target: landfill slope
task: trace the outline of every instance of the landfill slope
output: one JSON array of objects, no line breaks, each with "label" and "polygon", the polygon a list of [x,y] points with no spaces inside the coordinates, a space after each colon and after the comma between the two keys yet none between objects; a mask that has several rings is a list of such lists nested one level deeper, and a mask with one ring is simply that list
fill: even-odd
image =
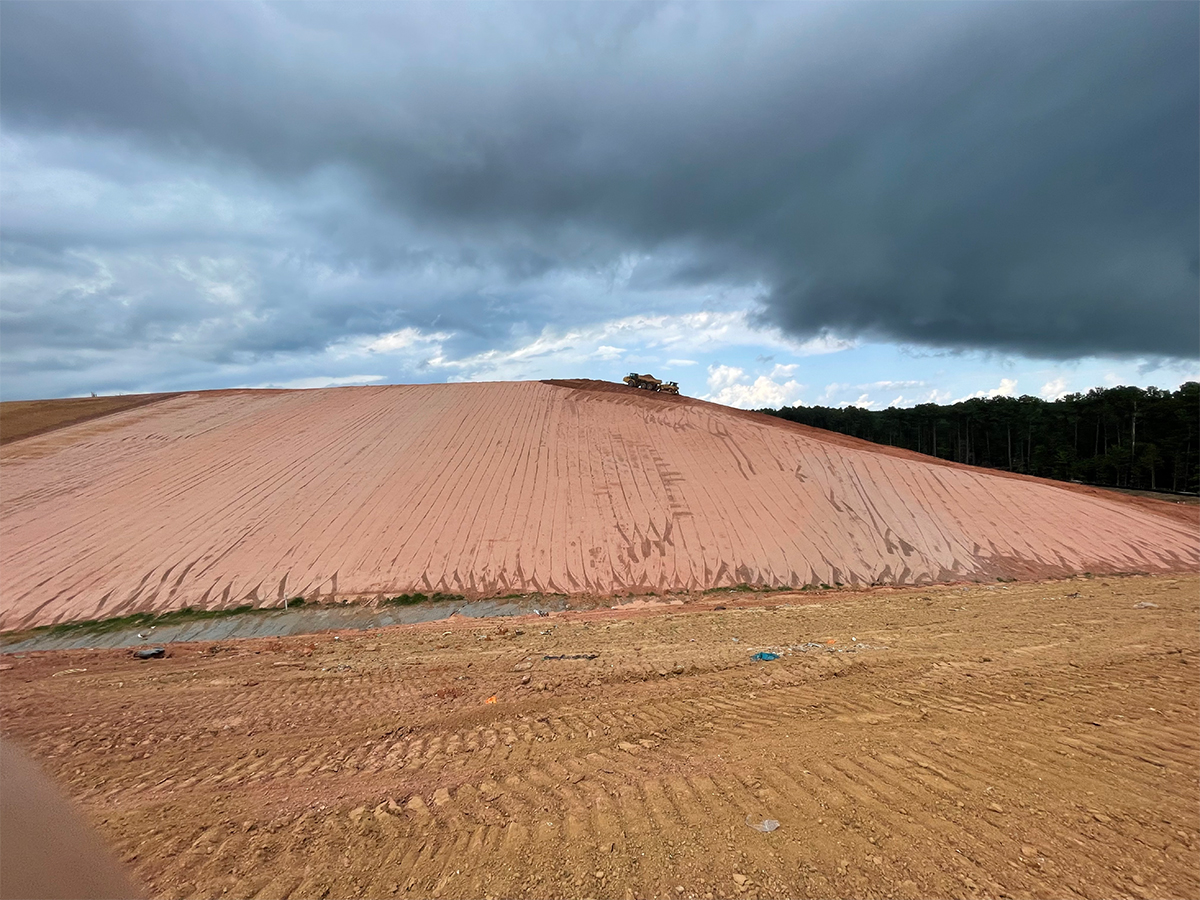
[{"label": "landfill slope", "polygon": [[1194,510],[952,464],[712,404],[594,382],[521,382],[344,388],[309,391],[221,391],[180,394],[0,447],[0,629],[194,606],[275,605],[290,597],[329,601],[416,591],[488,596],[530,592],[589,593],[702,589],[745,583],[769,585],[911,583],[1049,577],[1073,573],[1195,571],[1200,564],[1200,543]]}]

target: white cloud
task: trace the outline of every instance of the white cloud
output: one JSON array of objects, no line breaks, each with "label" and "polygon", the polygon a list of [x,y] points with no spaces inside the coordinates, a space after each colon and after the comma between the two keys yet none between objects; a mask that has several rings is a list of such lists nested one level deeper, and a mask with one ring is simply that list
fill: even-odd
[{"label": "white cloud", "polygon": [[1042,386],[1040,393],[1041,398],[1048,401],[1055,401],[1060,399],[1068,393],[1067,384],[1064,378],[1060,377],[1048,382]]},{"label": "white cloud", "polygon": [[1016,379],[1002,378],[999,387],[991,390],[987,391],[987,397],[1010,397],[1015,396],[1017,381]]},{"label": "white cloud", "polygon": [[834,402],[834,396],[850,388],[850,384],[844,383],[833,382],[826,385],[824,391],[816,400],[815,405],[822,405]]},{"label": "white cloud", "polygon": [[[442,334],[424,335],[419,339],[439,344],[426,363],[434,369],[451,370],[459,380],[502,380],[548,377],[573,368],[583,368],[586,360],[611,361],[624,356],[631,364],[663,365],[662,358],[676,349],[691,353],[712,353],[733,347],[772,347],[799,356],[826,355],[855,347],[857,343],[825,335],[798,343],[775,328],[759,328],[751,324],[749,311],[740,310],[719,312],[705,311],[675,315],[634,315],[564,331],[547,325],[537,337],[510,350],[495,349],[455,358],[439,345],[451,336]],[[415,340],[415,329],[403,329],[396,342],[407,349]],[[693,359],[668,356],[666,366],[686,366],[698,364]],[[777,366],[775,372],[787,375],[794,366]]]},{"label": "white cloud", "polygon": [[713,365],[708,367],[708,375],[707,383],[710,390],[718,391],[745,380],[746,376],[745,371],[741,368],[724,365]]},{"label": "white cloud", "polygon": [[926,382],[919,380],[903,380],[899,381],[891,380],[883,380],[857,386],[862,389],[866,389],[885,390],[908,389],[926,386]]},{"label": "white cloud", "polygon": [[713,365],[708,368],[708,386],[711,392],[701,398],[725,405],[747,409],[795,405],[805,387],[792,379],[782,383],[762,374],[752,381],[742,368],[723,365]]},{"label": "white cloud", "polygon": [[873,409],[878,406],[878,402],[871,400],[868,393],[862,393],[854,401],[844,401],[837,404],[839,408],[853,407],[857,407],[865,409]]},{"label": "white cloud", "polygon": [[[978,398],[1014,397],[1017,385],[1017,380],[1009,378],[1001,378],[999,387],[990,389],[978,391],[959,398],[952,402],[962,402],[966,400]],[[943,401],[933,401],[936,402],[945,402]]]},{"label": "white cloud", "polygon": [[830,354],[856,348],[859,343],[855,340],[838,338],[831,335],[822,335],[803,342],[798,345],[788,345],[796,355],[807,356]]},{"label": "white cloud", "polygon": [[279,382],[269,382],[251,385],[245,385],[239,386],[245,388],[296,389],[314,389],[354,385],[362,385],[375,383],[385,380],[383,375],[351,375],[349,376],[317,376],[295,379]]},{"label": "white cloud", "polygon": [[437,332],[426,334],[415,328],[409,327],[372,338],[353,341],[345,345],[345,353],[393,353],[422,344],[439,344],[453,336],[447,333]]},{"label": "white cloud", "polygon": [[[897,406],[912,402],[926,402],[921,400],[911,401],[906,398],[903,390],[927,386],[927,382],[920,380],[881,380],[873,382],[853,385],[845,382],[832,382],[826,385],[824,391],[817,399],[815,405],[826,405],[841,408],[855,406],[871,409],[880,408],[880,401],[872,400],[869,395],[875,391],[902,391],[887,406]],[[844,399],[850,392],[854,399]],[[930,398],[937,402],[936,398]]]}]

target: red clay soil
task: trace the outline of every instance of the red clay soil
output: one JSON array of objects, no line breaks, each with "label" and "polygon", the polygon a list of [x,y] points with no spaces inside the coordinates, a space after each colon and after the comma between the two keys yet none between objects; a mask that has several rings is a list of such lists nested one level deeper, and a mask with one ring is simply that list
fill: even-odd
[{"label": "red clay soil", "polygon": [[[732,415],[745,417],[761,424],[768,423],[792,429],[812,439],[844,447],[878,453],[929,464],[979,471],[979,468],[897,447],[883,445],[855,437],[778,418],[765,413],[722,406],[721,409]],[[1189,495],[1176,495],[1116,488],[1103,488],[1048,479],[994,469],[986,469],[993,476],[1040,483],[1092,496],[1106,497],[1115,491],[1124,494],[1134,502],[1145,500],[1144,508],[1161,515],[1174,516],[1182,521],[1200,524],[1200,516],[1193,510],[1169,508],[1181,503],[1197,503],[1196,499]],[[580,390],[610,392],[629,391],[628,387],[616,383],[585,379],[549,379],[543,383]],[[713,406],[709,402],[677,395],[645,392],[647,402],[698,404]]]},{"label": "red clay soil", "polygon": [[1082,572],[1191,572],[1200,567],[1200,534],[1192,508],[963,466],[713,404],[593,382],[530,382],[345,388],[311,391],[228,391],[182,394],[0,447],[3,502],[0,512],[0,629],[155,610],[279,603],[285,598],[366,598],[416,590],[470,595],[693,590],[746,582],[766,585],[913,583],[1053,577]]}]

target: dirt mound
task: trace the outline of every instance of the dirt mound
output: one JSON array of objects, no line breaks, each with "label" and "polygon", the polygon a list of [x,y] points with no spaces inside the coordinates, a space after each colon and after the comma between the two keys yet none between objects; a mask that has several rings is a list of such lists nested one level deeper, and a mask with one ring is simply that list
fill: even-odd
[{"label": "dirt mound", "polygon": [[0,450],[4,497],[0,518],[0,626],[5,629],[148,610],[280,603],[291,596],[328,600],[418,591],[478,595],[703,589],[746,582],[771,585],[902,583],[1053,576],[1086,571],[1194,571],[1200,563],[1195,510],[957,465],[695,400],[588,382],[532,382],[347,388],[312,391],[229,391],[183,394],[8,444]]}]

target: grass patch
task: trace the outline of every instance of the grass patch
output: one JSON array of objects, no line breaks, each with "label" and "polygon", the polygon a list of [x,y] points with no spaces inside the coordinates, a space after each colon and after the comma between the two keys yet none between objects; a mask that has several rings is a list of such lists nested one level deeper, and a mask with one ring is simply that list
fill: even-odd
[{"label": "grass patch", "polygon": [[380,605],[387,606],[406,606],[415,605],[427,602],[466,602],[464,595],[436,592],[431,595],[427,595],[422,593],[402,594],[382,600]]},{"label": "grass patch", "polygon": [[[206,610],[187,607],[159,614],[145,612],[110,618],[76,621],[37,627],[20,632],[19,637],[42,635],[57,636],[80,633],[105,634],[126,629],[155,627],[252,614],[260,614],[278,611],[280,607],[256,607],[247,604],[236,607],[212,610]],[[6,643],[18,635],[5,635]],[[288,601],[293,604],[298,601]],[[305,602],[300,598],[299,603]]]},{"label": "grass patch", "polygon": [[787,585],[772,586],[768,585],[754,585],[747,583],[741,583],[730,587],[717,587],[703,590],[702,594],[727,593],[760,593],[785,592],[806,589],[807,585],[797,588]]}]

